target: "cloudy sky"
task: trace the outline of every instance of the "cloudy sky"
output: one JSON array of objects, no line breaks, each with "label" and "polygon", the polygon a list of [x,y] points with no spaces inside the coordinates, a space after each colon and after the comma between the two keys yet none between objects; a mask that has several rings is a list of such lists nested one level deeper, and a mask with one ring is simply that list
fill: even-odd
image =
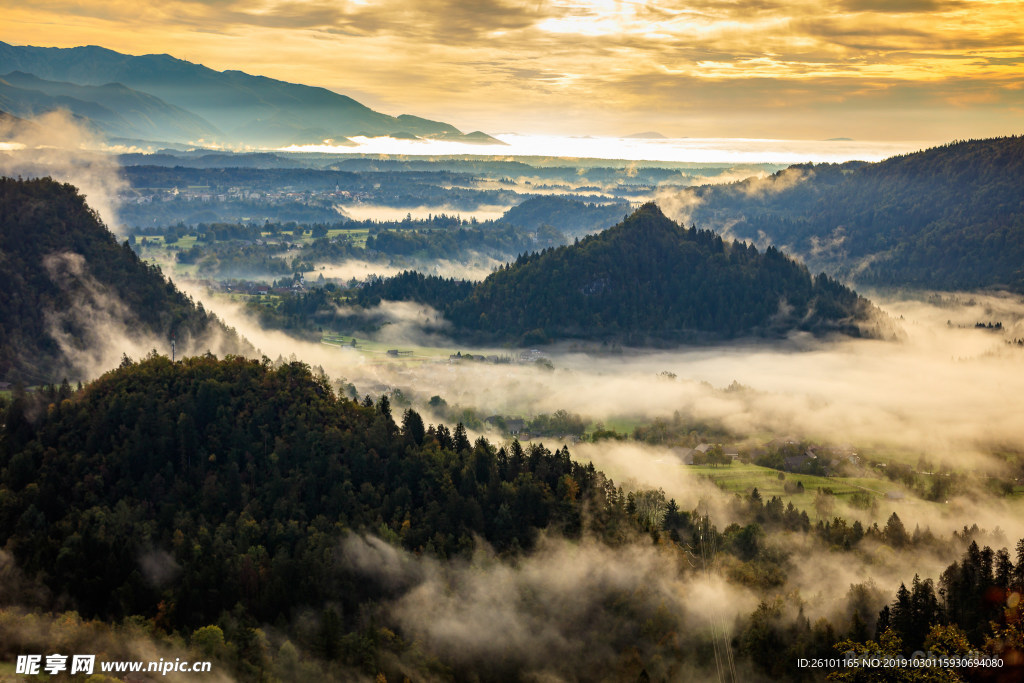
[{"label": "cloudy sky", "polygon": [[1019,0],[844,0],[828,3],[811,0],[688,0],[663,2],[556,0],[53,0],[0,0],[0,39],[11,44],[68,47],[90,43],[133,54],[166,53],[218,69],[234,69],[338,90],[388,114],[412,113],[450,122],[464,130],[562,134],[623,135],[654,129],[668,136],[946,140],[1024,132],[1024,13]]}]

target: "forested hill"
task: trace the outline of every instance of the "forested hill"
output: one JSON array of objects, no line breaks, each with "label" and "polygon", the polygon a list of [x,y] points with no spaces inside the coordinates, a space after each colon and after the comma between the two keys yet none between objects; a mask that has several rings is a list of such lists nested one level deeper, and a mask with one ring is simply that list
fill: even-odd
[{"label": "forested hill", "polygon": [[217,351],[244,351],[248,346],[212,316],[175,288],[156,267],[142,262],[126,244],[119,244],[73,186],[47,179],[27,180],[0,178],[0,270],[4,283],[0,290],[0,381],[38,384],[84,378],[86,362],[98,345],[110,343],[121,334],[140,341],[156,338],[164,348],[174,332],[180,349],[206,350],[205,340],[216,341]]},{"label": "forested hill", "polygon": [[[326,383],[299,362],[272,368],[268,361],[196,357],[174,362],[156,355],[110,372],[76,393],[63,389],[18,396],[0,412],[0,546],[12,554],[23,576],[40,585],[24,593],[45,608],[58,604],[84,615],[112,621],[139,614],[165,631],[189,633],[219,620],[241,630],[266,623],[286,632],[301,649],[378,671],[378,654],[405,646],[394,635],[382,642],[376,619],[368,620],[375,600],[410,587],[389,573],[388,558],[397,554],[377,548],[363,569],[345,562],[340,548],[345,537],[365,532],[435,558],[467,555],[481,538],[500,551],[516,553],[532,548],[542,528],[577,538],[583,531],[585,505],[591,514],[586,528],[602,536],[636,526],[624,509],[625,497],[592,466],[571,461],[567,448],[552,452],[538,445],[497,449],[482,439],[470,444],[463,427],[427,426],[412,409],[393,417],[387,398],[361,404],[335,397]],[[252,631],[240,637],[239,660],[260,656]],[[265,680],[253,671],[242,680]]]},{"label": "forested hill", "polygon": [[570,236],[581,235],[610,227],[620,221],[625,213],[629,213],[629,205],[625,202],[618,202],[607,204],[588,203],[567,197],[546,195],[529,198],[508,210],[497,222],[529,229],[535,231],[545,225],[558,227],[560,231]]},{"label": "forested hill", "polygon": [[958,142],[872,164],[856,163],[794,166],[766,179],[754,179],[723,186],[706,186],[696,191],[701,200],[692,217],[699,223],[713,227],[731,225],[730,234],[743,239],[767,240],[805,259],[811,267],[860,284],[945,289],[1000,287],[1024,292],[1024,136]]},{"label": "forested hill", "polygon": [[711,231],[684,228],[665,217],[655,204],[647,204],[613,228],[566,246],[519,258],[514,264],[498,270],[470,290],[459,283],[408,273],[375,283],[361,290],[359,302],[369,307],[383,299],[413,299],[439,308],[458,333],[486,340],[530,344],[566,338],[612,340],[637,345],[721,339],[750,335],[775,335],[798,329],[816,333],[839,332],[856,336],[865,333],[862,324],[874,325],[875,308],[853,291],[824,275],[811,276],[807,269],[771,246],[763,253],[745,242],[727,242]]}]

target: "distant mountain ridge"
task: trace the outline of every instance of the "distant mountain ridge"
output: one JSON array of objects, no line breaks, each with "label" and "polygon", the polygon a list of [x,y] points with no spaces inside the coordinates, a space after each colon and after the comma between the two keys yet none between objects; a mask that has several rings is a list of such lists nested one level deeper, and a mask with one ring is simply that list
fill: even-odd
[{"label": "distant mountain ridge", "polygon": [[[234,70],[218,71],[164,54],[136,56],[122,54],[102,47],[50,48],[11,45],[0,42],[0,73],[23,72],[44,80],[90,87],[117,85],[151,96],[206,123],[217,142],[275,147],[292,144],[319,143],[326,139],[340,140],[362,134],[374,136],[403,134],[475,142],[501,143],[478,131],[465,135],[452,125],[406,114],[395,117],[377,112],[349,97],[321,88],[291,83]],[[186,141],[166,126],[160,140],[177,142]],[[0,107],[16,114],[10,107]]]},{"label": "distant mountain ridge", "polygon": [[616,226],[566,246],[519,258],[514,264],[498,270],[468,291],[464,283],[409,272],[369,285],[360,291],[358,302],[370,307],[384,300],[415,300],[440,309],[457,335],[485,341],[530,345],[566,339],[616,341],[638,346],[711,341],[747,336],[779,336],[798,329],[821,335],[834,332],[855,336],[882,336],[877,309],[853,291],[825,275],[811,276],[806,268],[770,246],[764,253],[743,242],[727,242],[713,232],[682,227],[667,218],[654,203],[646,204]]},{"label": "distant mountain ridge", "polygon": [[55,109],[65,109],[73,115],[87,120],[101,132],[111,137],[154,139],[165,137],[196,140],[204,138],[213,139],[222,135],[215,126],[188,111],[165,102],[158,98],[117,83],[93,86],[45,80],[20,70],[0,76],[0,107],[22,118],[30,118]]}]

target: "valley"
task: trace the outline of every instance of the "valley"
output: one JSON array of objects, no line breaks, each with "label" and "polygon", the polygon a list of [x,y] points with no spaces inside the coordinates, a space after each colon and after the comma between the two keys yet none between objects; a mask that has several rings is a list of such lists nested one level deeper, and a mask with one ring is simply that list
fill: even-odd
[{"label": "valley", "polygon": [[[272,64],[98,48],[0,45],[0,681],[44,680],[30,659],[94,652],[98,661],[205,662],[215,681],[878,681],[1014,681],[1024,673],[1024,429],[1024,304],[1021,267],[1024,149],[1017,125],[965,141],[928,132],[938,119],[902,131],[861,139],[746,120],[732,131],[710,124],[693,82],[667,105],[660,91],[680,73],[665,69],[622,90],[617,69],[545,124],[572,134],[513,130],[541,100],[519,93],[500,119],[484,94],[519,78],[552,99],[592,78],[525,62],[493,71],[462,48],[473,23],[499,9],[444,8],[463,35],[443,43],[480,73],[471,107],[464,103],[465,72],[424,101],[430,68],[402,93],[368,87],[362,56],[334,60],[352,90],[290,81]],[[411,6],[382,11],[358,2],[346,8],[266,6],[258,15],[264,30],[275,22],[335,24],[288,33],[280,54],[296,54],[299,34],[393,50],[395,25],[425,41],[435,24]],[[486,40],[552,44],[594,8],[550,20],[531,16],[562,10],[544,5],[505,17]],[[937,651],[962,663],[886,669],[846,666],[848,652],[896,658]],[[741,87],[702,57],[700,76],[730,90],[722,120],[740,115]],[[575,122],[618,111],[617,129],[673,132],[590,134]],[[943,94],[943,115],[996,100]],[[766,123],[795,87],[750,106]],[[653,44],[683,18],[643,20]],[[434,69],[453,68],[436,44],[420,56]],[[247,31],[224,24],[225,45],[240,45]],[[609,20],[590,26],[589,41],[609,40]],[[201,676],[175,669],[165,680],[196,681]],[[807,104],[785,108],[795,121],[807,115]],[[840,119],[856,130],[874,117]]]}]

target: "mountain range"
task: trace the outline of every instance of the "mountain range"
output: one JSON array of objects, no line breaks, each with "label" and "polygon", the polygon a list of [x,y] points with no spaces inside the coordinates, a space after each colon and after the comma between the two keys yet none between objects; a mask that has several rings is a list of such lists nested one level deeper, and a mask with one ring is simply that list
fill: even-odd
[{"label": "mountain range", "polygon": [[147,140],[169,138],[176,140],[216,139],[222,133],[207,121],[181,108],[169,104],[158,98],[116,83],[95,86],[45,80],[21,71],[15,71],[0,77],[0,107],[21,117],[30,118],[49,111],[64,109],[83,122],[109,137]]},{"label": "mountain range", "polygon": [[11,45],[0,42],[0,75],[0,103],[0,109],[22,118],[59,108],[67,110],[107,136],[134,141],[221,144],[275,147],[333,140],[335,144],[345,144],[350,136],[424,137],[482,143],[501,144],[480,131],[465,134],[449,124],[406,114],[393,117],[373,110],[351,98],[323,88],[296,84],[234,70],[218,71],[164,54],[134,56],[91,45],[66,49]]}]

